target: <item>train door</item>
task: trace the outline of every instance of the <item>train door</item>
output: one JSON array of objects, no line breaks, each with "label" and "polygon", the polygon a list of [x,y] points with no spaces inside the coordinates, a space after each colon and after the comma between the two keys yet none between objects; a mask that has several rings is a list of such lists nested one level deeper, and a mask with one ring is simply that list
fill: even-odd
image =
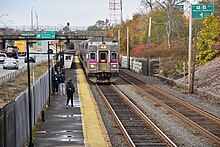
[{"label": "train door", "polygon": [[98,67],[98,71],[101,72],[105,71],[109,71],[108,68],[108,51],[99,51],[99,60],[98,65],[99,63]]}]

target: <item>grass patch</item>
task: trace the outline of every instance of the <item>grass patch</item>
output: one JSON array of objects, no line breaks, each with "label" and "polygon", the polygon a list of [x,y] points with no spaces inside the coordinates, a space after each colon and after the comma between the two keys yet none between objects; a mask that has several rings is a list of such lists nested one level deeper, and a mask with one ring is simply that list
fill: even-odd
[{"label": "grass patch", "polygon": [[[25,72],[17,77],[11,81],[2,85],[0,85],[0,90],[1,88],[0,95],[0,108],[1,108],[7,103],[14,100],[17,96],[27,88],[28,84],[28,74],[26,70]],[[32,83],[33,85],[33,70],[34,72],[34,76],[35,80],[39,79],[40,77],[48,71],[47,63],[44,63],[37,66],[33,67],[30,68],[31,85]]]}]

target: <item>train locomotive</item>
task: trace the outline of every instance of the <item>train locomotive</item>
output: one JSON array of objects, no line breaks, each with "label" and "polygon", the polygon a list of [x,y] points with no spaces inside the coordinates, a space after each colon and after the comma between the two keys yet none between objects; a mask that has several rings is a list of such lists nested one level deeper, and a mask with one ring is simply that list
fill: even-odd
[{"label": "train locomotive", "polygon": [[94,82],[103,82],[101,83],[108,82],[113,82],[117,79],[119,72],[119,49],[118,42],[111,37],[93,37],[80,43],[79,49],[80,53],[79,56],[87,77],[88,77],[88,79]]}]

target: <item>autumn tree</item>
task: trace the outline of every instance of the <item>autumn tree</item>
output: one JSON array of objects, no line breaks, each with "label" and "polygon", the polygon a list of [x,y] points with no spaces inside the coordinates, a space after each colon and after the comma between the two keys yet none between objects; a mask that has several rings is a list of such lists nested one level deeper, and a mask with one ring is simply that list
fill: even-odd
[{"label": "autumn tree", "polygon": [[213,48],[215,46],[220,45],[220,21],[219,17],[215,17],[214,15],[209,15],[211,16],[206,17],[203,22],[203,26],[204,26],[198,33],[197,37],[198,39],[197,43],[197,47],[200,51],[200,52],[197,56],[197,63],[199,64],[203,64],[219,55],[220,53],[220,51]]},{"label": "autumn tree", "polygon": [[90,26],[86,29],[89,31],[96,31],[105,30],[107,26],[108,28],[109,26],[109,24],[107,20],[106,21],[100,20],[98,20],[95,24],[95,25]]}]

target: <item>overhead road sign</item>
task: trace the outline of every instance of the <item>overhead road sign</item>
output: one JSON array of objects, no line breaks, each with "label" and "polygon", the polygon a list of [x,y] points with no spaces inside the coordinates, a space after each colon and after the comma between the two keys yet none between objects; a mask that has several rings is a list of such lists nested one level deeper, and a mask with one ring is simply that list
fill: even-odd
[{"label": "overhead road sign", "polygon": [[44,32],[37,32],[36,35],[36,39],[55,39],[55,31],[48,31]]},{"label": "overhead road sign", "polygon": [[180,13],[184,13],[184,5],[175,5],[175,6]]},{"label": "overhead road sign", "polygon": [[193,4],[192,7],[192,18],[204,18],[208,15],[214,14],[214,5],[212,4]]},{"label": "overhead road sign", "polygon": [[36,35],[31,33],[29,34],[21,34],[22,37],[32,37]]}]

